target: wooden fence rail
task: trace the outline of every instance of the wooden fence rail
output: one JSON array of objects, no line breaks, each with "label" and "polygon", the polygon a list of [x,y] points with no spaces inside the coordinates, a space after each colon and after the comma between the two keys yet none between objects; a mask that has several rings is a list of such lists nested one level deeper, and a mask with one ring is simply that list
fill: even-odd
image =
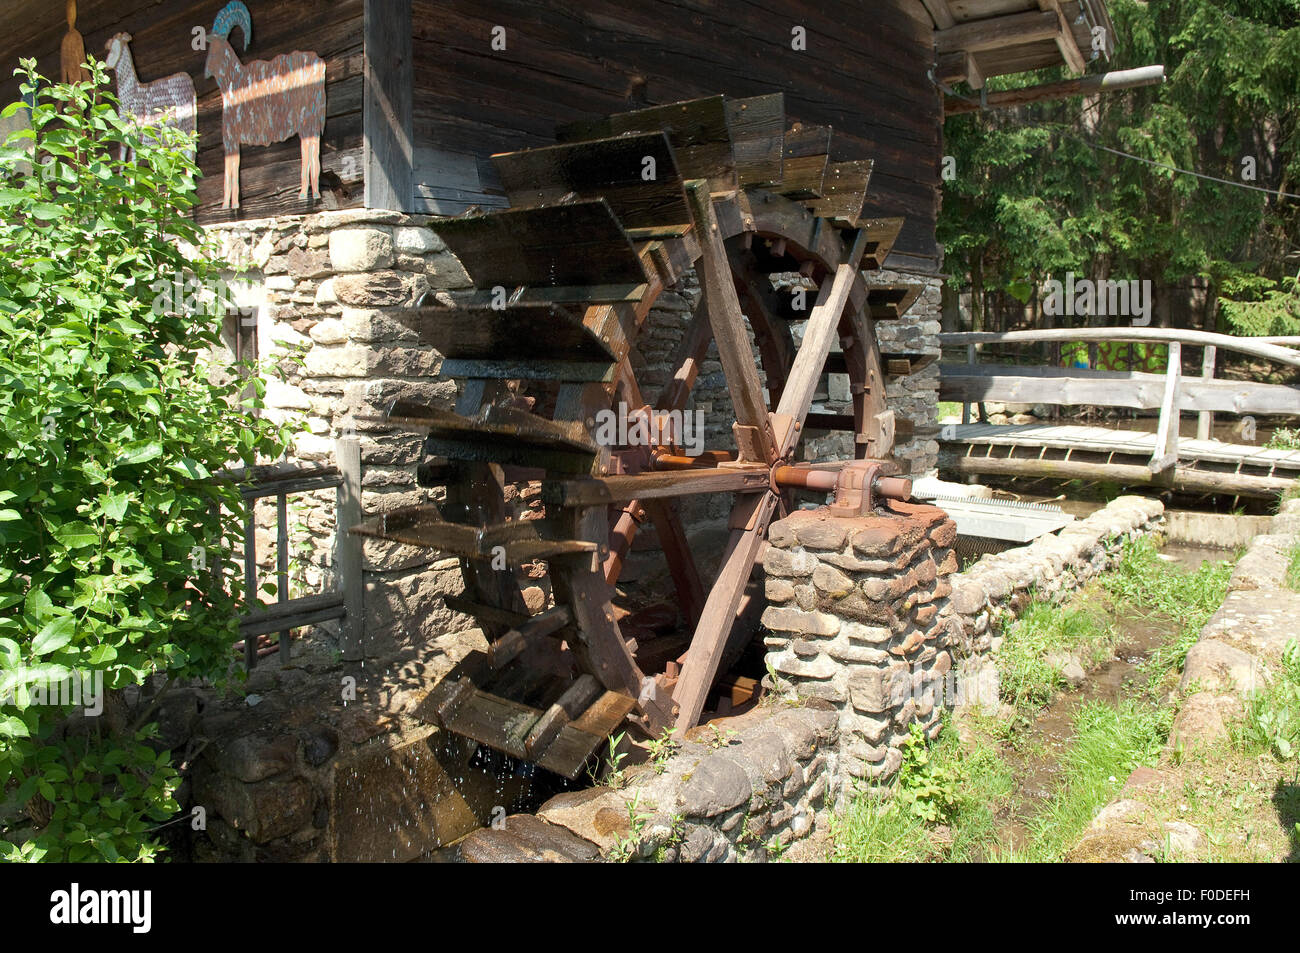
[{"label": "wooden fence rail", "polygon": [[[290,658],[290,633],[295,628],[340,619],[343,658],[356,661],[363,655],[364,617],[361,541],[346,531],[360,522],[360,444],[354,436],[336,441],[336,465],[310,465],[280,464],[231,470],[219,474],[219,478],[240,484],[240,494],[248,507],[245,519],[244,572],[246,610],[239,620],[246,668],[254,668],[258,660],[257,640],[260,635],[279,633],[278,648],[283,662]],[[289,553],[288,496],[329,489],[336,489],[336,543],[334,562],[337,585],[336,591],[289,598]],[[258,579],[254,506],[257,500],[274,497],[277,506],[276,581],[277,603],[266,605],[257,601]]]},{"label": "wooden fence rail", "polygon": [[[1300,387],[1216,379],[1214,375],[1218,351],[1232,351],[1300,368],[1300,352],[1278,345],[1294,343],[1288,339],[1252,339],[1199,331],[1157,328],[1109,327],[1101,328],[1046,329],[997,333],[968,332],[940,334],[941,345],[967,347],[967,365],[941,364],[940,399],[963,403],[963,425],[970,421],[970,404],[988,401],[1076,406],[1087,405],[1129,408],[1139,410],[1159,409],[1157,437],[1148,467],[1153,475],[1167,473],[1177,465],[1180,415],[1185,411],[1198,413],[1197,440],[1209,440],[1215,413],[1300,416]],[[1164,374],[1039,366],[979,365],[978,345],[1048,342],[1099,342],[1157,342],[1168,346],[1168,363]],[[1182,373],[1182,347],[1186,345],[1203,347],[1200,378],[1185,378]]]}]

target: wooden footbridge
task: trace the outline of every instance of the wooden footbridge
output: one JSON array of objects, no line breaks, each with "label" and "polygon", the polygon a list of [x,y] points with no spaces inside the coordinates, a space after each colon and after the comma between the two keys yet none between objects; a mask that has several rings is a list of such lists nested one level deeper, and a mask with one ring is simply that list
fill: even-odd
[{"label": "wooden footbridge", "polygon": [[[1156,485],[1187,493],[1261,497],[1278,496],[1300,478],[1300,451],[1272,450],[1249,444],[1225,443],[1210,439],[1214,414],[1300,416],[1300,387],[1214,378],[1218,350],[1233,351],[1299,368],[1300,353],[1279,344],[1291,339],[1242,338],[1205,332],[1136,327],[1035,330],[1004,333],[961,333],[940,335],[943,346],[966,345],[968,364],[941,364],[940,398],[965,404],[962,424],[942,427],[940,468],[951,473],[1040,479],[1106,481],[1129,485]],[[1165,374],[977,363],[977,345],[1046,342],[1141,342],[1167,345],[1169,356]],[[996,425],[970,422],[970,405],[988,401],[1159,410],[1156,432],[1053,424]],[[1202,348],[1202,375],[1188,378],[1182,374],[1182,347]],[[1183,413],[1197,413],[1196,439],[1180,435]]]}]

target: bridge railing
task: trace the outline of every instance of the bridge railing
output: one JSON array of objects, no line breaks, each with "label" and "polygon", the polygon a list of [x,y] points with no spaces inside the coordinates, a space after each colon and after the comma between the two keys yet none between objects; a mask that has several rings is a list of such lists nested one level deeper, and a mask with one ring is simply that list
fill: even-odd
[{"label": "bridge railing", "polygon": [[[1214,376],[1218,350],[1232,351],[1294,367],[1300,367],[1300,352],[1281,345],[1300,344],[1300,339],[1239,337],[1200,331],[1160,328],[1106,327],[1028,330],[1008,332],[965,332],[940,334],[941,346],[967,346],[967,365],[941,364],[940,399],[963,403],[963,423],[969,422],[969,405],[986,401],[1122,407],[1140,410],[1159,409],[1156,448],[1148,465],[1152,473],[1163,473],[1177,464],[1180,418],[1184,411],[1198,412],[1197,439],[1210,439],[1214,413],[1300,415],[1300,387],[1218,379]],[[1168,362],[1164,374],[1132,371],[1112,371],[1041,366],[982,365],[978,361],[978,345],[1040,342],[1142,342],[1168,345]],[[1201,377],[1188,379],[1182,375],[1182,346],[1203,347]]]}]

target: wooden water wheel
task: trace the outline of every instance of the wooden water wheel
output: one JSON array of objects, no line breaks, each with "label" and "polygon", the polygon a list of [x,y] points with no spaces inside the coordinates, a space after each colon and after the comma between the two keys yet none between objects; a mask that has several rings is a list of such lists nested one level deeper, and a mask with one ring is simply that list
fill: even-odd
[{"label": "wooden water wheel", "polygon": [[[868,287],[861,272],[881,267],[902,220],[862,220],[871,161],[831,162],[828,127],[787,129],[781,94],[738,100],[716,97],[645,109],[561,128],[558,145],[494,156],[512,209],[439,222],[437,230],[470,274],[475,290],[455,295],[455,306],[412,310],[410,325],[445,356],[443,373],[464,382],[454,412],[398,403],[385,422],[428,433],[422,483],[446,486],[446,502],[389,513],[356,529],[363,534],[453,553],[461,558],[466,593],[448,603],[475,616],[492,643],[492,656],[478,677],[446,678],[425,701],[426,714],[453,732],[570,777],[627,717],[652,734],[699,722],[771,522],[791,508],[794,488],[832,489],[844,464],[799,464],[800,441],[818,383],[828,369],[850,375],[853,415],[818,424],[853,431],[857,458],[879,460],[888,474],[895,431],[873,321],[900,316],[915,296],[907,287]],[[690,640],[684,655],[664,661],[621,630],[615,587],[637,527],[647,519],[656,529]],[[715,342],[735,414],[735,451],[684,457],[672,430],[647,425],[685,408],[711,342]],[[631,356],[657,298],[694,268],[703,295],[672,356],[673,377],[657,394],[642,390]],[[692,494],[734,494],[728,537],[715,578],[704,578],[696,565],[675,501]],[[555,604],[531,614],[525,605],[514,568],[540,560],[547,566]],[[594,424],[613,409],[656,438],[612,446],[597,441]],[[540,488],[538,519],[515,519],[506,503],[522,487]],[[761,356],[766,394],[753,356],[749,327]],[[790,328],[795,321],[806,322],[797,349]]]}]

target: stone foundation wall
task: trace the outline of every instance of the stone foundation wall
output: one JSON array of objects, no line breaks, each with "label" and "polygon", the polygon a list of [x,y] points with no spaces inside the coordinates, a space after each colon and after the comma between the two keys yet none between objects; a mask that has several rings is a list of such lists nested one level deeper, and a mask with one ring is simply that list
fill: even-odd
[{"label": "stone foundation wall", "polygon": [[535,815],[512,815],[499,825],[476,831],[458,845],[458,858],[472,863],[560,860],[605,860],[676,862],[763,862],[779,856],[789,845],[810,835],[824,820],[835,794],[838,730],[838,714],[828,706],[763,708],[689,730],[671,757],[635,767],[622,784],[560,794],[545,803]]},{"label": "stone foundation wall", "polygon": [[[429,225],[433,218],[381,211],[352,210],[210,226],[224,259],[247,270],[237,276],[244,287],[241,304],[257,307],[258,355],[267,371],[266,414],[272,419],[304,426],[293,447],[293,457],[303,462],[332,462],[336,438],[355,432],[362,446],[362,514],[368,516],[436,499],[437,492],[418,487],[415,473],[422,456],[420,435],[382,427],[365,418],[379,415],[395,399],[413,400],[434,408],[451,409],[456,395],[456,383],[439,377],[441,354],[421,344],[403,316],[421,298],[433,304],[441,292],[470,286],[467,274]],[[458,563],[425,550],[369,540],[364,543],[367,655],[383,658],[473,624],[444,607],[442,595],[460,591]],[[334,494],[330,491],[291,498],[296,595],[333,588]],[[257,511],[259,560],[266,570],[275,564],[274,501],[266,501]]]},{"label": "stone foundation wall", "polygon": [[896,772],[902,760],[901,748],[916,723],[932,738],[939,730],[945,678],[953,665],[952,648],[960,642],[959,624],[943,615],[952,588],[946,578],[957,569],[954,523],[937,507],[889,501],[871,516],[857,519],[835,518],[824,509],[799,511],[771,526],[764,562],[768,607],[764,614],[770,689],[794,699],[820,699],[837,713],[841,755],[838,792],[846,795],[854,779],[885,781]]}]

